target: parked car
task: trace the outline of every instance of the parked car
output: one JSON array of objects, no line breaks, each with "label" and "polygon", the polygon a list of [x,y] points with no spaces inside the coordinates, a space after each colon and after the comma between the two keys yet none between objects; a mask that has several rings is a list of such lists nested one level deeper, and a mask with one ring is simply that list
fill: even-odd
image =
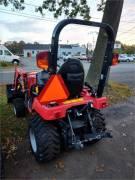
[{"label": "parked car", "polygon": [[127,57],[127,61],[129,62],[133,62],[135,59],[135,57],[132,55],[128,54]]},{"label": "parked car", "polygon": [[73,58],[81,60],[91,61],[91,57],[89,57],[85,54],[83,54],[79,55],[73,56]]},{"label": "parked car", "polygon": [[135,59],[135,55],[131,54],[120,54],[119,57],[119,62],[133,62]]},{"label": "parked car", "polygon": [[0,61],[10,62],[19,64],[20,62],[20,57],[16,55],[15,55],[10,51],[3,45],[0,45]]},{"label": "parked car", "polygon": [[86,54],[81,54],[79,59],[82,60],[87,60],[87,58]]},{"label": "parked car", "polygon": [[127,58],[127,54],[120,54],[118,59],[120,63],[121,62],[127,62],[128,56]]},{"label": "parked car", "polygon": [[132,54],[132,56],[135,62],[135,54]]}]

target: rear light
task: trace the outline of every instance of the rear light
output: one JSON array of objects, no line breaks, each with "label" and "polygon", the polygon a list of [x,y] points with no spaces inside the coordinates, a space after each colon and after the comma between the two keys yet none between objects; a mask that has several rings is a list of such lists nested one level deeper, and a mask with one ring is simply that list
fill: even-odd
[{"label": "rear light", "polygon": [[50,53],[49,51],[44,51],[39,53],[38,53],[36,57],[37,65],[39,68],[47,70],[48,69],[48,65],[49,61]]}]

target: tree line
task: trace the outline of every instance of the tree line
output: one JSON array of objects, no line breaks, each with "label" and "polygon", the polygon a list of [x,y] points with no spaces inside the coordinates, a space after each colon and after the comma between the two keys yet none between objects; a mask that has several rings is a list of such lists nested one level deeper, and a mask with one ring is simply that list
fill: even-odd
[{"label": "tree line", "polygon": [[[32,43],[27,43],[22,40],[18,42],[16,41],[8,42],[8,41],[3,44],[14,54],[18,54],[19,55],[23,54],[23,51],[25,44],[32,44]],[[135,45],[128,45],[120,43],[122,44],[121,49],[118,50],[117,48],[116,52],[123,54],[135,54]],[[40,44],[38,42],[34,42],[33,44]]]},{"label": "tree line", "polygon": [[[16,41],[8,42],[10,41],[5,42],[4,45],[14,54],[22,55],[23,53],[23,51],[25,44],[31,44],[33,43],[27,43],[22,40],[18,42]],[[38,42],[34,42],[33,44],[39,44]]]}]

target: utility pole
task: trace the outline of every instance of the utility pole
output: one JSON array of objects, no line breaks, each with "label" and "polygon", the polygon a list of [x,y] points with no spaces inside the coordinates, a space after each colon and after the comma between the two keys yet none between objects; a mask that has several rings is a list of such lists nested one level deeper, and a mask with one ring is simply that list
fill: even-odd
[{"label": "utility pole", "polygon": [[[90,67],[88,71],[88,73],[86,77],[86,80],[89,84],[97,89],[97,88],[100,78],[101,71],[104,59],[107,42],[107,37],[105,33],[101,28],[98,36],[96,45],[95,50],[93,56],[93,60]],[[106,3],[105,10],[104,8],[104,13],[102,21],[103,23],[107,23],[112,26],[112,27],[114,31],[114,34],[115,38],[118,30],[121,15],[122,11],[123,5],[124,0],[107,0]]]},{"label": "utility pole", "polygon": [[95,46],[95,35],[97,35],[99,33],[95,31],[90,31],[92,32],[88,32],[88,35],[92,35],[92,49],[94,52]]}]

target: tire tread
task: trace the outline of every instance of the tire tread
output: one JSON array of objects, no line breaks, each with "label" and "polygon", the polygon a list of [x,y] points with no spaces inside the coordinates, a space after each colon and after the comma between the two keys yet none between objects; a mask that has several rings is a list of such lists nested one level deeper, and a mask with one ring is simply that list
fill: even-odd
[{"label": "tire tread", "polygon": [[42,162],[50,161],[51,160],[57,157],[57,156],[60,152],[60,139],[59,135],[57,131],[57,128],[51,124],[43,121],[40,117],[33,119],[30,124],[30,128],[34,128],[33,129],[35,133],[35,136],[37,144],[37,152],[35,153],[33,152],[37,160],[37,161]]}]

